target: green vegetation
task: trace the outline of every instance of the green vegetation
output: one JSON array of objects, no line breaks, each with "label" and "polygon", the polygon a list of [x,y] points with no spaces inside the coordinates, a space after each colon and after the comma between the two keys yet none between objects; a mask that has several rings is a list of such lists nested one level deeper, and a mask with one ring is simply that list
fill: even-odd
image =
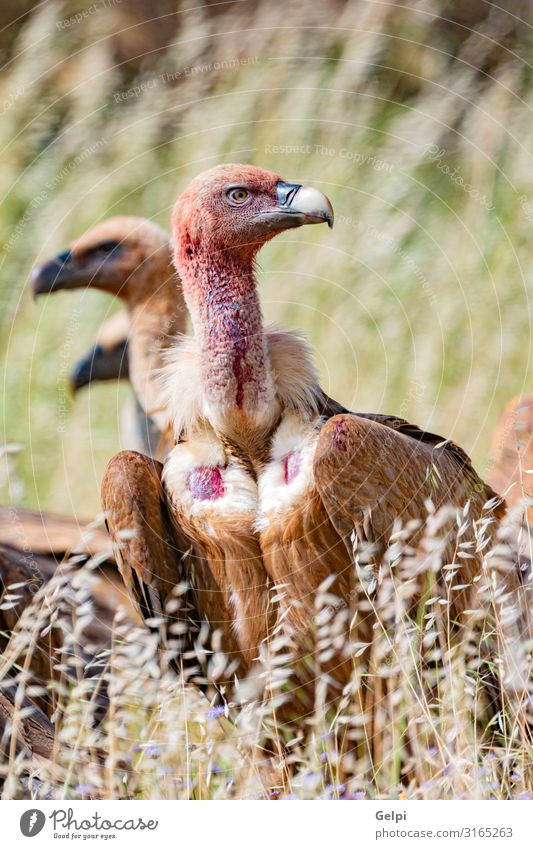
[{"label": "green vegetation", "polygon": [[290,178],[314,183],[331,196],[338,217],[335,230],[289,233],[263,251],[261,283],[266,319],[304,330],[312,343],[325,389],[354,409],[397,412],[464,445],[482,473],[487,471],[490,432],[507,398],[531,386],[530,354],[529,255],[533,226],[530,86],[527,62],[506,50],[486,75],[467,62],[478,36],[471,34],[454,61],[446,54],[449,44],[431,16],[413,11],[407,18],[381,4],[352,3],[338,19],[309,13],[305,29],[297,12],[269,5],[267,30],[259,6],[246,31],[239,31],[239,10],[232,7],[216,24],[219,36],[209,36],[214,22],[202,21],[200,13],[182,13],[177,39],[160,58],[146,57],[136,78],[127,80],[112,60],[106,13],[90,15],[82,24],[60,28],[65,14],[48,2],[23,27],[0,84],[0,104],[4,104],[0,125],[3,257],[0,272],[2,338],[0,354],[3,379],[2,433],[5,441],[20,443],[25,449],[11,463],[10,480],[23,504],[90,515],[98,508],[98,481],[105,461],[119,447],[120,409],[128,390],[98,385],[74,400],[67,390],[68,369],[91,342],[101,321],[115,306],[103,294],[65,293],[33,304],[26,282],[32,266],[98,220],[120,212],[143,214],[167,227],[172,201],[193,174],[222,160],[252,161]]},{"label": "green vegetation", "polygon": [[[482,35],[463,30],[455,41],[425,3],[407,13],[390,4],[359,1],[346,4],[230,4],[215,17],[198,11],[181,12],[176,37],[163,53],[148,54],[127,72],[115,59],[106,10],[65,26],[67,10],[49,1],[27,17],[0,79],[0,190],[2,199],[0,281],[1,442],[13,446],[0,467],[0,498],[27,506],[91,517],[99,510],[99,481],[106,461],[120,448],[120,418],[128,386],[96,385],[73,399],[68,390],[69,369],[92,342],[100,323],[118,306],[100,292],[64,293],[33,303],[27,283],[32,266],[63,248],[70,239],[111,214],[130,213],[146,216],[167,227],[174,198],[193,175],[221,161],[249,161],[320,188],[333,200],[337,226],[285,233],[261,253],[261,290],[266,320],[304,331],[313,346],[324,389],[351,409],[396,413],[458,442],[471,454],[481,475],[488,475],[490,432],[509,397],[532,388],[530,291],[533,224],[533,90],[526,42],[490,54],[507,24],[497,20]],[[94,707],[88,683],[64,695],[62,741],[75,747],[58,757],[57,771],[66,795],[172,798],[312,797],[341,795],[426,798],[509,798],[531,790],[531,748],[523,712],[504,691],[503,706],[487,729],[482,676],[477,659],[483,630],[504,645],[498,604],[490,595],[460,645],[449,647],[447,627],[421,609],[413,622],[403,609],[394,615],[387,582],[377,603],[383,616],[373,649],[374,665],[363,682],[354,674],[354,689],[335,722],[318,703],[312,734],[292,745],[288,759],[267,759],[261,745],[271,736],[271,705],[241,711],[237,724],[210,716],[204,700],[186,688],[174,689],[155,661],[147,635],[123,634],[108,663],[113,710],[109,725],[87,734],[88,718]],[[387,693],[375,718],[376,750],[365,747],[362,714],[356,710],[357,693],[379,680]],[[336,746],[345,727],[359,748],[342,759]],[[22,765],[12,760],[7,770],[14,794]]]}]

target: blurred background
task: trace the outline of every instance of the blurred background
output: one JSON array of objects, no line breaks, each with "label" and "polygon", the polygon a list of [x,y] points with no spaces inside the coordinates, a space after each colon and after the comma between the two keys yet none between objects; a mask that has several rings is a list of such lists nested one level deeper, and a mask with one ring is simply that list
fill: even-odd
[{"label": "blurred background", "polygon": [[283,234],[261,253],[260,283],[266,320],[305,331],[313,347],[324,389],[352,409],[394,413],[458,441],[470,452],[481,474],[488,474],[490,432],[505,403],[513,394],[532,389],[530,291],[533,284],[533,86],[530,2],[415,0],[330,0],[282,3],[248,0],[202,4],[193,0],[105,0],[34,3],[6,0],[0,10],[0,170],[2,255],[0,261],[0,368],[2,382],[0,500],[89,517],[99,509],[99,481],[106,461],[120,448],[121,410],[130,393],[128,385],[95,385],[73,397],[69,389],[70,368],[92,343],[100,323],[120,306],[101,292],[65,292],[33,302],[27,283],[32,266],[65,247],[68,241],[105,217],[125,213],[147,216],[166,228],[174,199],[193,175],[221,161],[253,162],[295,181],[313,183],[333,199],[336,228],[308,228]]}]

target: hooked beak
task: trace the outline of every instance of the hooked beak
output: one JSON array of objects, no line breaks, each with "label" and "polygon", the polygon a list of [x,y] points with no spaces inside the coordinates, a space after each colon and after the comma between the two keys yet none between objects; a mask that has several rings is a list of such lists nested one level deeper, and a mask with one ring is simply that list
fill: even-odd
[{"label": "hooked beak", "polygon": [[30,279],[30,283],[35,297],[42,294],[46,294],[57,290],[73,288],[79,285],[79,275],[73,262],[71,251],[67,250],[58,255],[53,259],[35,267],[32,272]]},{"label": "hooked beak", "polygon": [[324,194],[313,187],[306,187],[299,184],[292,184],[279,181],[276,185],[276,192],[277,202],[276,206],[254,217],[254,223],[267,224],[271,229],[281,230],[293,227],[297,227],[307,224],[313,224],[326,222],[331,229],[333,227],[334,215],[332,204]]}]

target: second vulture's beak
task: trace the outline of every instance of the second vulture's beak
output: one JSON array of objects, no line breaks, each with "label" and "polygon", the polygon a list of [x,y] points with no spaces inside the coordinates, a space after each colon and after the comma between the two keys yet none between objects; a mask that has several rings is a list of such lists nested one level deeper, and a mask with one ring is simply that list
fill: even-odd
[{"label": "second vulture's beak", "polygon": [[67,250],[58,255],[53,259],[35,267],[32,272],[30,280],[34,296],[45,294],[62,289],[75,288],[79,283],[78,275],[72,259],[71,251]]},{"label": "second vulture's beak", "polygon": [[334,215],[332,204],[326,196],[316,188],[281,182],[276,183],[276,196],[277,202],[274,208],[254,216],[254,223],[269,225],[273,229],[280,230],[292,227],[297,227],[307,224],[321,223],[326,222],[330,228],[333,227]]}]

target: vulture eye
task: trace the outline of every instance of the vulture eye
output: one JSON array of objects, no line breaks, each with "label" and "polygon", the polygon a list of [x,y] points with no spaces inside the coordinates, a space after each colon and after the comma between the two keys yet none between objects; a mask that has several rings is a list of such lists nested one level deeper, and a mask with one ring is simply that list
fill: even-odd
[{"label": "vulture eye", "polygon": [[228,200],[232,205],[239,206],[243,204],[247,201],[250,196],[250,192],[246,189],[242,187],[236,187],[228,190],[227,195]]},{"label": "vulture eye", "polygon": [[119,243],[113,240],[101,242],[97,247],[97,251],[105,253],[109,253],[119,247]]},{"label": "vulture eye", "polygon": [[107,256],[114,252],[118,254],[121,250],[121,244],[114,240],[106,240],[108,241],[103,241],[93,246],[88,248],[79,256],[80,260],[91,260],[96,257],[102,259],[102,255]]}]

